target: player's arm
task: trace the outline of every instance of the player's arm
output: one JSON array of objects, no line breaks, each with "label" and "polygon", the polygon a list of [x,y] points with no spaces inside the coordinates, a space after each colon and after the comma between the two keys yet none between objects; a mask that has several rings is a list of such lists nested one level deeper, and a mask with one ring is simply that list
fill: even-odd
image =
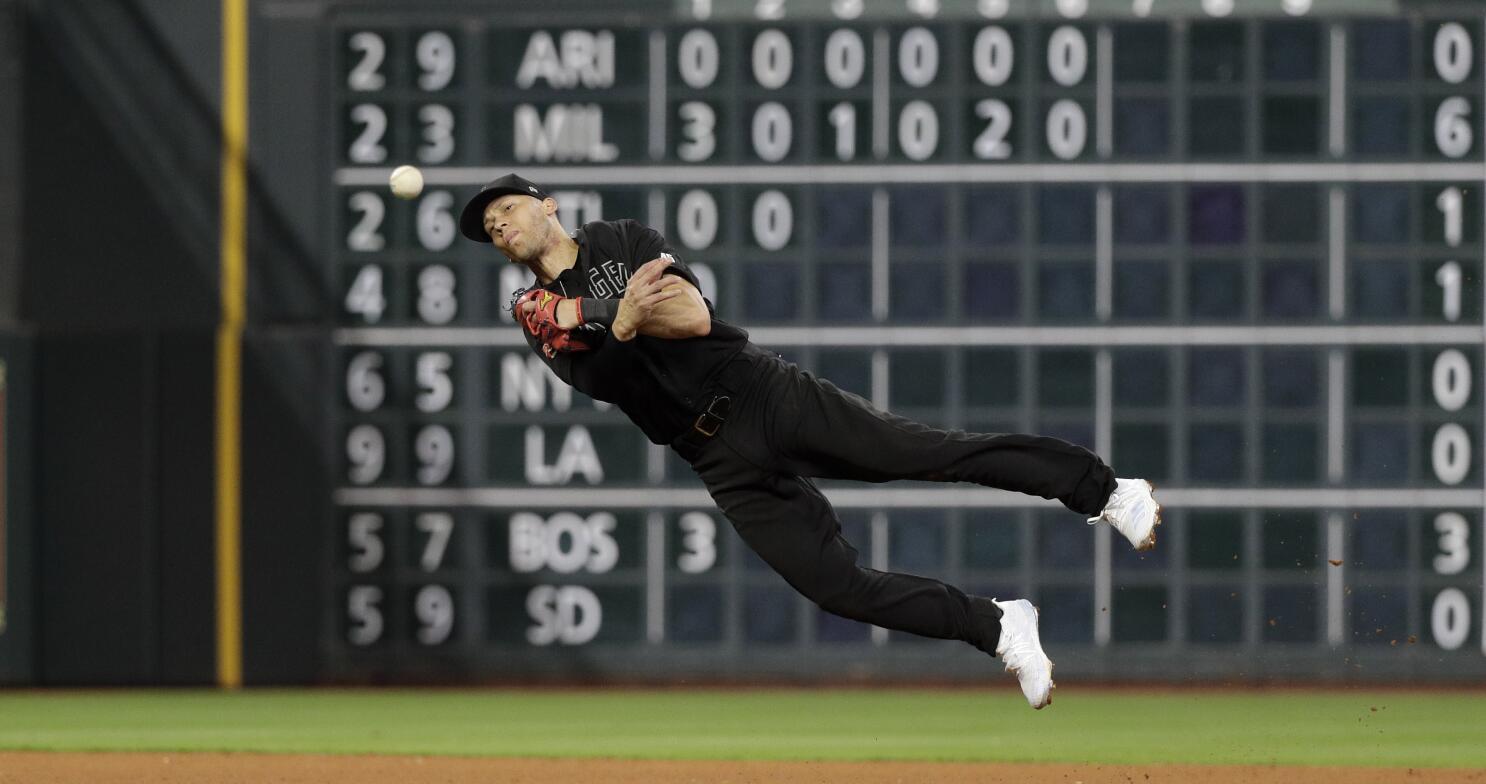
[{"label": "player's arm", "polygon": [[[677,275],[665,274],[673,262],[667,255],[645,263],[630,278],[623,298],[616,300],[582,298],[564,299],[557,303],[554,313],[557,326],[563,329],[572,329],[582,324],[596,321],[608,326],[612,335],[620,341],[630,341],[638,334],[667,339],[676,339],[704,336],[710,333],[711,313],[699,290],[689,281]],[[525,313],[537,308],[534,302],[523,303]]]},{"label": "player's arm", "polygon": [[611,334],[618,340],[629,341],[637,334],[666,339],[676,339],[704,336],[710,333],[711,314],[699,290],[687,280],[675,275],[665,275],[672,262],[668,256],[652,260],[641,266],[630,279],[611,326]]}]

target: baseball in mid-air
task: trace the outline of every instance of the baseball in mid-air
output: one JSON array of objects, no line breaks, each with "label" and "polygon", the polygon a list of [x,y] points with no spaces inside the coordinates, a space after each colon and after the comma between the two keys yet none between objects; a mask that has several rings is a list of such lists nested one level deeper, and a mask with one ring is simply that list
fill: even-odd
[{"label": "baseball in mid-air", "polygon": [[409,165],[402,165],[395,168],[390,175],[390,187],[394,195],[403,199],[414,199],[423,191],[424,179],[422,173],[417,167]]}]

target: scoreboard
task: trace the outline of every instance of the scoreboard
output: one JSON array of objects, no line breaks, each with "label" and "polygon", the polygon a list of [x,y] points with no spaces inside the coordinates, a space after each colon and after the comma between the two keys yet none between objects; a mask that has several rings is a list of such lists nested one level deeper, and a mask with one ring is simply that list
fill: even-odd
[{"label": "scoreboard", "polygon": [[[1054,435],[1095,449],[1123,475],[1151,478],[1168,512],[1157,549],[1141,555],[1054,503],[966,485],[823,483],[865,565],[934,576],[978,594],[1032,599],[1060,676],[1474,678],[1486,673],[1483,429],[1484,22],[1477,3],[1310,0],[678,0],[665,3],[528,5],[332,3],[322,20],[323,256],[338,308],[333,414],[326,428],[338,459],[323,641],[328,678],[442,678],[780,676],[992,678],[998,668],[963,644],[922,640],[830,616],[799,597],[739,541],[687,466],[608,406],[569,390],[533,356],[503,307],[528,273],[457,234],[456,212],[482,183],[513,170],[554,192],[564,226],[631,216],[659,229],[695,271],[722,318],[750,329],[754,341],[892,411],[944,427]],[[397,201],[385,187],[389,169],[405,162],[422,167],[429,185],[416,201]]]}]

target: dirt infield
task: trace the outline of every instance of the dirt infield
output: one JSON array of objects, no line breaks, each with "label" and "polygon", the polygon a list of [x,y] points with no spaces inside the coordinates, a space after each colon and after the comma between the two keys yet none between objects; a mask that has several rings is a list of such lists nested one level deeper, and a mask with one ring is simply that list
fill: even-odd
[{"label": "dirt infield", "polygon": [[0,782],[121,784],[190,782],[304,784],[404,784],[410,782],[455,782],[494,781],[524,784],[555,782],[615,782],[625,784],[691,784],[697,782],[743,784],[751,782],[885,784],[925,782],[1016,782],[1020,784],[1070,784],[1088,782],[1227,784],[1231,782],[1297,781],[1356,784],[1459,782],[1486,782],[1486,771],[1434,769],[1162,765],[1150,766],[875,762],[868,763],[800,762],[658,761],[478,758],[415,756],[316,756],[300,755],[0,752]]}]

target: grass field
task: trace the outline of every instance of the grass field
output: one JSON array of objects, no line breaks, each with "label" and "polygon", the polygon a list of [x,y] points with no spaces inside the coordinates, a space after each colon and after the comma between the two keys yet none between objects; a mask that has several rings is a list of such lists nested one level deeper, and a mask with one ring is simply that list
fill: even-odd
[{"label": "grass field", "polygon": [[1263,692],[1098,690],[1065,688],[1049,709],[1033,713],[1013,690],[919,691],[829,690],[645,691],[641,690],[559,691],[256,691],[229,694],[201,691],[0,692],[0,749],[68,751],[218,751],[679,759],[1023,761],[1051,762],[1323,765],[1486,768],[1486,693],[1336,691]]}]

